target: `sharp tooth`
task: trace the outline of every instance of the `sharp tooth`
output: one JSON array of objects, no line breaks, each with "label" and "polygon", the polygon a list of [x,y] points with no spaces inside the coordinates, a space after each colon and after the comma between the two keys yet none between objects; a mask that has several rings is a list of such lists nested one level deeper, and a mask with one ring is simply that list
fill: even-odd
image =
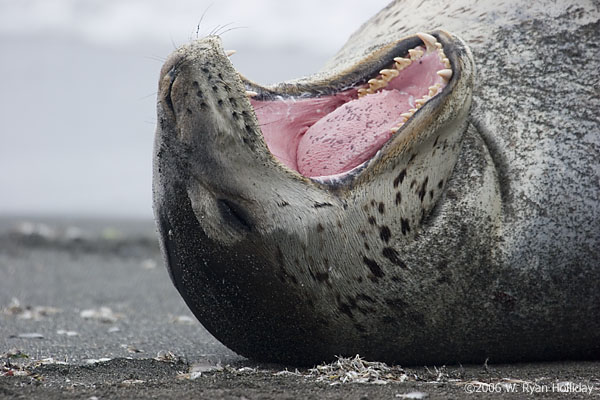
[{"label": "sharp tooth", "polygon": [[391,80],[399,75],[399,71],[396,69],[384,69],[380,71],[380,73],[383,77],[383,80],[387,82],[391,81]]},{"label": "sharp tooth", "polygon": [[394,133],[395,133],[400,129],[401,125],[400,126],[396,126],[392,128],[391,127],[391,132]]},{"label": "sharp tooth", "polygon": [[403,64],[407,64],[407,65],[411,63],[412,61],[409,59],[402,57],[397,57],[393,59],[398,63]]},{"label": "sharp tooth", "polygon": [[258,93],[254,91],[248,90],[245,91],[246,95],[246,96],[250,97],[254,97],[258,95]]},{"label": "sharp tooth", "polygon": [[373,78],[375,79],[371,79],[368,81],[371,90],[375,91],[386,86],[387,84],[385,81],[377,79]]},{"label": "sharp tooth", "polygon": [[369,93],[367,89],[365,88],[362,88],[358,89],[358,97],[362,97],[368,94]]},{"label": "sharp tooth", "polygon": [[409,59],[408,59],[401,57],[396,57],[395,59],[394,57],[395,65],[395,66],[397,70],[401,70],[405,68],[413,62]]},{"label": "sharp tooth", "polygon": [[416,100],[415,103],[418,107],[420,107],[427,102],[430,98],[429,96],[423,96],[425,97]]},{"label": "sharp tooth", "polygon": [[445,69],[437,71],[437,74],[441,77],[446,81],[448,81],[452,76],[452,70],[450,69]]},{"label": "sharp tooth", "polygon": [[412,108],[408,110],[408,112],[414,114],[417,110],[417,108]]},{"label": "sharp tooth", "polygon": [[432,97],[437,93],[440,87],[440,85],[438,84],[431,86],[428,88],[429,92],[428,94],[431,98]]},{"label": "sharp tooth", "polygon": [[435,45],[437,42],[436,38],[429,34],[420,32],[421,33],[417,33],[417,35],[424,43],[426,47],[427,51],[431,51],[435,50]]},{"label": "sharp tooth", "polygon": [[236,53],[236,50],[226,50],[225,53],[227,56],[228,57],[229,57]]},{"label": "sharp tooth", "polygon": [[418,59],[423,55],[423,51],[419,49],[411,49],[409,50],[408,50],[411,60],[413,60],[413,61]]},{"label": "sharp tooth", "polygon": [[415,112],[408,112],[400,114],[401,115],[399,116],[407,119],[411,117],[414,113]]},{"label": "sharp tooth", "polygon": [[437,49],[442,49],[442,44],[438,42],[437,43],[436,41],[435,46]]},{"label": "sharp tooth", "polygon": [[450,69],[451,67],[450,63],[448,59],[449,58],[444,57],[443,59],[442,57],[442,62],[446,68]]}]

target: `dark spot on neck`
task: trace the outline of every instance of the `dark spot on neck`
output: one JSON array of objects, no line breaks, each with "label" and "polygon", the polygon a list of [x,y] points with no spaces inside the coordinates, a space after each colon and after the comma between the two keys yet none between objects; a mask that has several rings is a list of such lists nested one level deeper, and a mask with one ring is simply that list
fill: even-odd
[{"label": "dark spot on neck", "polygon": [[327,272],[317,272],[316,275],[317,281],[322,282],[327,281],[329,278],[329,273]]},{"label": "dark spot on neck", "polygon": [[421,202],[423,202],[426,191],[426,187],[428,182],[428,177],[426,177],[422,184],[420,189],[419,192],[419,197]]},{"label": "dark spot on neck", "polygon": [[375,303],[376,301],[371,297],[365,294],[360,294],[356,295],[356,300],[361,301],[363,301],[371,303]]},{"label": "dark spot on neck", "polygon": [[365,256],[363,256],[363,261],[367,267],[368,267],[372,274],[372,275],[368,277],[374,282],[375,282],[380,278],[381,278],[385,275],[383,271],[379,265],[373,260]]},{"label": "dark spot on neck", "polygon": [[409,231],[410,233],[410,227],[408,219],[402,218],[401,219],[401,230],[403,235],[406,235]]},{"label": "dark spot on neck", "polygon": [[388,307],[396,310],[403,311],[405,310],[408,305],[403,299],[398,298],[395,298],[391,299],[386,299],[385,302]]},{"label": "dark spot on neck", "polygon": [[352,319],[353,318],[353,314],[348,304],[342,302],[338,307],[339,311],[347,315]]},{"label": "dark spot on neck", "polygon": [[389,242],[389,241],[391,237],[391,232],[388,226],[383,226],[381,227],[380,228],[380,236],[381,240],[385,241],[386,243]]},{"label": "dark spot on neck", "polygon": [[394,179],[393,183],[393,187],[395,188],[399,187],[397,186],[402,183],[406,175],[406,169],[403,169],[398,176]]},{"label": "dark spot on neck", "polygon": [[395,249],[388,247],[387,247],[383,249],[382,254],[394,264],[401,267],[402,268],[407,268],[406,264],[402,261],[399,259],[399,255],[397,251]]},{"label": "dark spot on neck", "polygon": [[395,205],[399,205],[401,202],[401,192],[397,192],[395,198]]}]

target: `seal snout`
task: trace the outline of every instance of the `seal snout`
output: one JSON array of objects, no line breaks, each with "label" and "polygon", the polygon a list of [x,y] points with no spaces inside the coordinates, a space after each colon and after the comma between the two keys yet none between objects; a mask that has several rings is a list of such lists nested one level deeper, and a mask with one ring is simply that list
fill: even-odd
[{"label": "seal snout", "polygon": [[194,144],[204,152],[212,151],[217,152],[229,150],[233,147],[250,140],[249,137],[253,136],[255,124],[243,82],[228,59],[234,52],[223,50],[219,37],[207,37],[182,47],[172,54],[162,68],[159,87],[159,105],[164,111],[166,117],[177,126],[176,134],[179,139],[188,144]]}]

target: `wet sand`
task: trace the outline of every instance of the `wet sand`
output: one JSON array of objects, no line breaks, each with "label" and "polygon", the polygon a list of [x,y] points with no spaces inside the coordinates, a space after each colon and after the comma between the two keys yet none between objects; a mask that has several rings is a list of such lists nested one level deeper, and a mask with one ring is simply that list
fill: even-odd
[{"label": "wet sand", "polygon": [[600,362],[566,362],[496,365],[490,359],[487,365],[437,366],[386,369],[382,366],[349,360],[340,363],[342,370],[334,366],[297,370],[292,366],[256,364],[233,353],[218,342],[195,320],[172,285],[161,260],[152,221],[110,221],[46,220],[42,226],[37,220],[9,219],[0,219],[0,389],[0,398],[85,398],[190,398],[223,399],[305,399],[482,398],[600,398]]}]

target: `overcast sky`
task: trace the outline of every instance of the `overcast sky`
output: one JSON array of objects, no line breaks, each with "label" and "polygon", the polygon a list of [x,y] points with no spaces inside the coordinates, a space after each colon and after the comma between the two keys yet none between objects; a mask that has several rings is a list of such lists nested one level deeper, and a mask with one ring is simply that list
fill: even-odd
[{"label": "overcast sky", "polygon": [[313,73],[343,45],[349,35],[371,16],[385,6],[389,0],[304,1],[258,0],[225,0],[213,1],[191,0],[0,0],[0,73],[4,80],[0,94],[0,214],[151,217],[151,161],[155,116],[155,99],[158,74],[162,61],[177,46],[217,30],[223,32],[224,47],[239,50],[232,60],[237,69],[246,76],[261,83],[269,83]]}]

